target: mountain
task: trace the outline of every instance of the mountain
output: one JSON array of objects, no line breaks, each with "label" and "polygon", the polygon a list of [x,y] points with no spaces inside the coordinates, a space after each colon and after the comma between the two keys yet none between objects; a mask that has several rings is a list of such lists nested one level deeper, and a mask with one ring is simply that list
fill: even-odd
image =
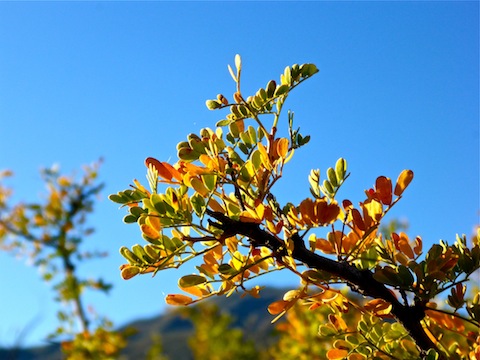
[{"label": "mountain", "polygon": [[[132,328],[136,330],[135,335],[129,337],[128,346],[122,353],[124,359],[145,359],[147,353],[151,346],[154,335],[160,334],[164,352],[170,359],[181,360],[193,360],[187,340],[193,332],[193,324],[177,310],[173,309],[163,314],[149,319],[137,320],[119,329]],[[243,329],[247,337],[254,340],[259,349],[274,342],[273,331],[275,326],[271,324],[272,317],[267,311],[268,305],[274,301],[281,299],[286,290],[275,288],[265,288],[261,293],[261,298],[254,298],[248,295],[242,298],[239,294],[235,294],[228,298],[220,297],[204,302],[216,304],[222,311],[231,315],[234,320],[232,326]],[[61,360],[62,356],[59,344],[53,344],[45,346],[21,349],[0,349],[0,359],[5,360]]]}]

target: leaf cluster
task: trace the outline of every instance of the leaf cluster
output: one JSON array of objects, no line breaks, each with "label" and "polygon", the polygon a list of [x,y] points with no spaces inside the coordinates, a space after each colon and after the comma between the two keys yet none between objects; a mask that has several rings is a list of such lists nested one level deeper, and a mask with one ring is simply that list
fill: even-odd
[{"label": "leaf cluster", "polygon": [[[184,294],[170,294],[165,300],[171,305],[185,305],[216,295],[228,295],[239,290],[258,297],[262,288],[255,286],[249,289],[244,285],[248,280],[279,270],[293,271],[302,281],[302,288],[285,294],[285,298],[272,304],[269,310],[273,315],[282,316],[297,303],[308,304],[312,310],[326,305],[339,315],[354,309],[363,315],[352,330],[358,334],[356,346],[334,347],[329,355],[331,359],[355,352],[359,356],[369,356],[377,352],[388,354],[396,352],[425,357],[468,356],[469,352],[479,350],[473,344],[476,335],[469,332],[463,335],[465,347],[451,350],[439,335],[435,342],[426,334],[440,327],[444,331],[455,331],[456,322],[478,328],[478,294],[468,298],[467,283],[471,276],[480,266],[480,253],[478,239],[469,247],[465,238],[460,236],[452,247],[445,242],[435,245],[424,254],[421,236],[411,240],[406,233],[392,233],[385,237],[378,229],[386,215],[402,197],[414,176],[411,170],[402,171],[395,182],[385,176],[377,177],[372,188],[365,190],[365,199],[355,206],[349,199],[337,200],[340,188],[349,176],[346,159],[341,158],[326,171],[326,177],[322,182],[320,170],[312,170],[309,177],[311,195],[298,203],[279,204],[274,193],[274,185],[281,179],[285,165],[311,137],[302,135],[293,126],[293,113],[288,112],[286,120],[280,116],[289,92],[319,71],[313,64],[295,65],[286,68],[278,82],[271,80],[253,95],[246,97],[241,90],[242,59],[235,57],[235,70],[228,68],[237,87],[230,102],[222,93],[205,104],[212,110],[224,109],[228,111],[226,118],[219,121],[215,130],[207,128],[177,144],[178,161],[172,164],[152,158],[146,159],[148,187],[135,180],[131,188],[110,196],[111,200],[128,208],[125,223],[137,223],[146,244],[120,248],[120,252],[127,261],[121,268],[122,277],[127,280],[137,275],[178,267],[196,258],[200,260],[195,273],[181,276],[178,283]],[[373,300],[363,305],[343,294],[336,288],[336,284],[346,284],[355,292]],[[386,337],[399,338],[398,349],[378,342]],[[448,291],[448,309],[437,305],[437,297]],[[276,129],[284,125],[288,131],[289,137],[279,136]],[[316,236],[317,229],[328,229],[326,236]],[[398,320],[398,325],[383,322],[386,317]],[[453,317],[455,321],[447,322],[443,315]],[[366,329],[379,336],[367,335]]]}]

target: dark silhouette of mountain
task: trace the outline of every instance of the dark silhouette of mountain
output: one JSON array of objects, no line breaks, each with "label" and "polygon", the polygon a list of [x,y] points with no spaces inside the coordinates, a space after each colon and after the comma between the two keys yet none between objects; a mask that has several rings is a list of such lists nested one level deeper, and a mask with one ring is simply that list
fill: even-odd
[{"label": "dark silhouette of mountain", "polygon": [[[173,360],[189,360],[193,359],[188,343],[188,339],[193,333],[193,326],[189,319],[182,315],[175,307],[160,315],[149,319],[138,320],[126,325],[119,329],[134,328],[137,332],[128,339],[128,346],[122,353],[122,359],[145,359],[148,351],[152,347],[154,335],[160,335],[165,355]],[[247,338],[254,340],[259,350],[270,344],[275,340],[273,335],[274,327],[271,323],[272,317],[267,311],[268,305],[274,301],[281,299],[286,290],[275,288],[262,289],[260,298],[254,298],[249,295],[242,297],[237,293],[228,298],[219,297],[203,302],[216,304],[222,312],[226,312],[232,316],[233,320],[232,326],[243,329]],[[0,349],[0,359],[5,360],[61,360],[62,356],[59,343],[55,343],[48,345],[34,348]]]}]

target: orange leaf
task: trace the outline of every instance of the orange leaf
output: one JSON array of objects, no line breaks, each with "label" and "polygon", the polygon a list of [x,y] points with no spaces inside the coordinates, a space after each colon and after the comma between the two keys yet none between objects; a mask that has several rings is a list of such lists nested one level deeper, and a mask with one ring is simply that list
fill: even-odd
[{"label": "orange leaf", "polygon": [[307,225],[311,225],[315,222],[314,215],[314,204],[312,200],[313,199],[308,198],[303,200],[300,204],[299,208],[302,218],[302,219]]},{"label": "orange leaf", "polygon": [[322,225],[328,224],[336,220],[340,212],[340,208],[336,203],[332,203],[328,204],[325,200],[321,199],[317,199],[315,206],[316,223]]},{"label": "orange leaf", "polygon": [[278,156],[284,159],[285,159],[286,155],[287,155],[289,142],[287,138],[281,138],[277,140],[276,147],[276,151]]},{"label": "orange leaf", "polygon": [[271,303],[268,307],[268,312],[273,315],[279,314],[280,313],[286,310],[286,309],[290,303],[289,301],[281,300]]},{"label": "orange leaf", "polygon": [[152,239],[158,239],[159,237],[159,232],[152,227],[145,223],[140,226],[140,227],[143,234]]},{"label": "orange leaf", "polygon": [[340,349],[330,349],[327,353],[327,357],[329,360],[344,359],[348,356],[349,351],[348,350]]},{"label": "orange leaf", "polygon": [[139,268],[135,266],[127,266],[129,265],[122,267],[121,272],[121,277],[125,280],[131,279],[132,278],[138,274],[140,273],[140,268]]},{"label": "orange leaf", "polygon": [[173,177],[174,178],[179,181],[182,181],[182,176],[178,170],[168,163],[164,162],[163,161],[163,166],[170,172]]},{"label": "orange leaf", "polygon": [[391,304],[382,299],[373,299],[366,303],[364,307],[367,311],[374,313],[377,316],[385,316],[390,314],[392,308]]},{"label": "orange leaf", "polygon": [[191,303],[193,301],[191,297],[185,295],[179,294],[168,294],[166,298],[166,302],[167,304],[176,306],[183,305],[187,305]]},{"label": "orange leaf", "polygon": [[420,255],[422,252],[422,240],[420,236],[417,236],[415,240],[415,245],[414,249],[413,249],[416,255]]},{"label": "orange leaf", "polygon": [[169,170],[165,167],[163,163],[156,159],[151,157],[148,157],[145,161],[147,168],[151,165],[153,167],[157,170],[159,176],[160,176],[168,181],[172,180],[172,175]]},{"label": "orange leaf", "polygon": [[415,256],[413,251],[409,243],[409,241],[408,237],[405,233],[401,232],[399,236],[395,237],[394,236],[394,241],[396,240],[395,246],[396,244],[397,249],[407,256],[408,258],[413,259]]},{"label": "orange leaf", "polygon": [[392,201],[392,184],[390,179],[384,176],[381,176],[376,179],[376,183],[375,188],[378,198],[384,205],[390,205]]},{"label": "orange leaf", "polygon": [[351,212],[352,214],[353,221],[355,226],[362,231],[366,231],[366,227],[362,217],[358,209],[353,208]]},{"label": "orange leaf", "polygon": [[394,193],[396,196],[400,196],[410,183],[412,180],[414,175],[413,171],[409,170],[403,170],[399,176],[397,180]]},{"label": "orange leaf", "polygon": [[208,204],[209,207],[214,211],[224,213],[225,211],[225,210],[214,198],[210,198]]},{"label": "orange leaf", "polygon": [[160,231],[162,227],[159,216],[152,215],[148,215],[150,216],[147,216],[145,223],[157,231]]},{"label": "orange leaf", "polygon": [[334,254],[335,252],[335,250],[330,242],[324,239],[317,238],[316,241],[315,247],[326,254]]}]

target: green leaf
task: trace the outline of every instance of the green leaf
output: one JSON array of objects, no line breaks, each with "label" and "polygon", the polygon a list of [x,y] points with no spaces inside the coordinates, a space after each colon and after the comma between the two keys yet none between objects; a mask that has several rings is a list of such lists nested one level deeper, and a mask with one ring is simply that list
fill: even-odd
[{"label": "green leaf", "polygon": [[279,96],[283,95],[288,92],[289,88],[289,85],[284,84],[279,86],[278,86],[276,90],[274,95],[275,97],[279,97]]},{"label": "green leaf", "polygon": [[184,288],[190,287],[205,283],[208,281],[205,277],[198,275],[193,274],[191,275],[186,275],[180,278],[178,283],[179,287]]},{"label": "green leaf", "polygon": [[206,103],[207,108],[210,110],[214,110],[219,108],[223,105],[222,104],[215,100],[207,100]]},{"label": "green leaf", "polygon": [[252,153],[251,158],[252,164],[255,170],[257,171],[260,167],[262,163],[261,156],[261,154],[259,150],[256,150]]},{"label": "green leaf", "polygon": [[215,188],[216,187],[217,175],[211,174],[205,174],[207,175],[202,175],[202,180],[204,184],[209,191],[213,191]]},{"label": "green leaf", "polygon": [[190,201],[195,212],[197,216],[200,216],[202,214],[205,207],[205,201],[203,197],[198,193],[195,193],[190,199]]},{"label": "green leaf", "polygon": [[122,193],[119,192],[118,194],[112,194],[107,198],[113,202],[121,204],[126,204],[124,203],[128,202],[128,198],[127,200],[123,195],[122,197]]},{"label": "green leaf", "polygon": [[275,81],[274,80],[270,80],[267,85],[266,90],[267,94],[267,98],[270,99],[274,97],[274,94],[277,86]]},{"label": "green leaf", "polygon": [[221,120],[216,123],[216,127],[223,127],[229,125],[231,122],[232,121],[228,119],[224,119],[222,120]]},{"label": "green leaf", "polygon": [[336,163],[335,170],[336,176],[339,182],[342,182],[345,178],[345,177],[347,166],[346,160],[342,158],[339,158]]},{"label": "green leaf", "polygon": [[407,287],[412,285],[414,282],[414,278],[412,274],[409,269],[405,266],[403,265],[399,265],[397,270],[398,272],[398,274],[402,282],[402,285],[407,286]]},{"label": "green leaf", "polygon": [[127,224],[136,223],[138,219],[138,217],[131,214],[127,214],[123,219],[123,222]]},{"label": "green leaf", "polygon": [[250,138],[250,144],[256,144],[257,142],[257,140],[256,131],[254,127],[250,125],[247,130],[248,133]]},{"label": "green leaf", "polygon": [[232,267],[228,264],[220,264],[218,270],[219,272],[224,275],[233,275],[237,273],[237,271]]},{"label": "green leaf", "polygon": [[330,167],[330,168],[327,169],[327,176],[329,181],[332,185],[334,187],[338,187],[338,183],[335,171],[334,169]]},{"label": "green leaf", "polygon": [[197,152],[190,148],[179,148],[177,156],[178,154],[179,159],[189,162],[194,161],[198,159],[200,155],[201,154]]}]

